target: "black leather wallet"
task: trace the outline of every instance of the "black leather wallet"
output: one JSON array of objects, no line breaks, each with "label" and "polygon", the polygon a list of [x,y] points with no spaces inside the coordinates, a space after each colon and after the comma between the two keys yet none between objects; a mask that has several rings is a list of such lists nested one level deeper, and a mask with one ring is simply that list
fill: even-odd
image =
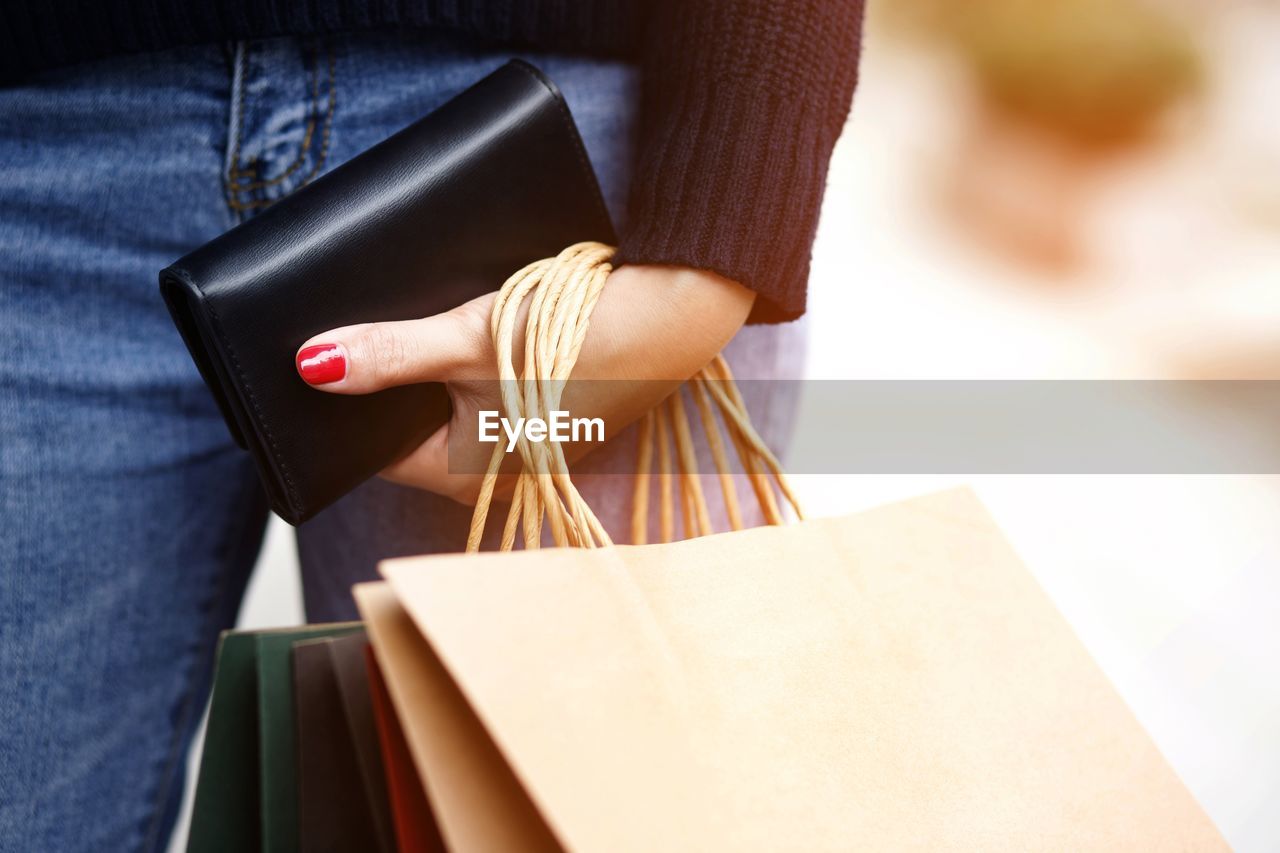
[{"label": "black leather wallet", "polygon": [[328,394],[308,387],[295,372],[295,350],[313,334],[348,324],[416,318],[439,313],[499,287],[505,278],[526,264],[582,240],[614,241],[613,229],[580,138],[560,92],[539,70],[515,59],[424,118],[186,256],[160,273],[160,288],[176,324],[238,443],[251,453],[274,510],[289,523],[299,524],[422,442],[451,415],[445,387],[434,383],[405,386],[363,396]]}]

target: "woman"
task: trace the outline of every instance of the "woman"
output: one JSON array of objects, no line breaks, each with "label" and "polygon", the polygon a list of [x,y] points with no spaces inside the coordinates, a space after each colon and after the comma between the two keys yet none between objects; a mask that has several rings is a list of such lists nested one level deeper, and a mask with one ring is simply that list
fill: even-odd
[{"label": "woman", "polygon": [[[564,90],[620,229],[619,268],[599,305],[575,376],[679,379],[695,371],[749,323],[728,350],[738,371],[761,377],[795,375],[801,351],[796,325],[774,325],[802,315],[809,254],[829,158],[855,84],[862,4],[846,2],[428,2],[421,0],[189,4],[175,0],[81,4],[66,0],[20,0],[0,8],[0,486],[0,789],[0,849],[152,850],[164,847],[181,795],[185,751],[206,699],[214,641],[233,621],[261,540],[267,510],[247,457],[235,448],[158,297],[154,274],[168,263],[413,121],[518,53],[542,67]],[[439,454],[426,447],[387,473],[399,483],[372,481],[298,531],[309,619],[351,616],[349,588],[386,555],[460,549],[470,510],[442,495],[465,496],[475,483],[442,475]],[[298,368],[322,393],[362,393],[394,383],[492,374],[481,303],[441,317],[319,334]],[[607,417],[657,401],[605,399],[594,413]],[[615,520],[623,501],[600,493],[590,499]],[[330,366],[318,377],[307,359]]]}]

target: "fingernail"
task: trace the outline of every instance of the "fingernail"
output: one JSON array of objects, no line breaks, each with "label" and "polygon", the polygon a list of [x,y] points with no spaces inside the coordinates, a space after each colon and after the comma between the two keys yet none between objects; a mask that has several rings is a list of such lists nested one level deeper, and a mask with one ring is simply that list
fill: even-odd
[{"label": "fingernail", "polygon": [[301,377],[310,385],[321,385],[336,382],[345,378],[347,367],[345,351],[341,345],[333,344],[319,344],[306,347],[299,351],[296,357],[297,370]]}]

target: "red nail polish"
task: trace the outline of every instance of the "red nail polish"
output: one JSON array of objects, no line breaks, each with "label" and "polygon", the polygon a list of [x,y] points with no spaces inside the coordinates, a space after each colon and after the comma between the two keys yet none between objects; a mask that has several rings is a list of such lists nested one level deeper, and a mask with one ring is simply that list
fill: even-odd
[{"label": "red nail polish", "polygon": [[341,345],[329,344],[320,344],[306,347],[299,351],[296,358],[297,369],[302,378],[310,385],[319,385],[337,382],[345,377],[347,368],[345,352]]}]

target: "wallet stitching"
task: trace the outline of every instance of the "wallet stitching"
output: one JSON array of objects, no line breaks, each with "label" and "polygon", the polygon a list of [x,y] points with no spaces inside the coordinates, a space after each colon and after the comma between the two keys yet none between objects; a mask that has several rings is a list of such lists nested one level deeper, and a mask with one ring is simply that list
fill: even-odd
[{"label": "wallet stitching", "polygon": [[577,154],[581,173],[587,181],[588,186],[592,188],[598,214],[602,217],[602,222],[609,224],[609,230],[612,231],[612,221],[604,201],[601,189],[582,140],[563,95],[559,94],[531,69],[519,63],[512,63],[520,70],[550,92]]},{"label": "wallet stitching", "polygon": [[258,404],[256,396],[242,369],[229,339],[224,333],[221,322],[213,305],[206,300],[212,325],[219,339],[226,350],[241,386],[244,390],[251,406],[255,421],[266,437],[274,460],[280,471],[291,506],[296,511],[301,511],[301,504],[294,483],[280,454],[277,444]]}]

